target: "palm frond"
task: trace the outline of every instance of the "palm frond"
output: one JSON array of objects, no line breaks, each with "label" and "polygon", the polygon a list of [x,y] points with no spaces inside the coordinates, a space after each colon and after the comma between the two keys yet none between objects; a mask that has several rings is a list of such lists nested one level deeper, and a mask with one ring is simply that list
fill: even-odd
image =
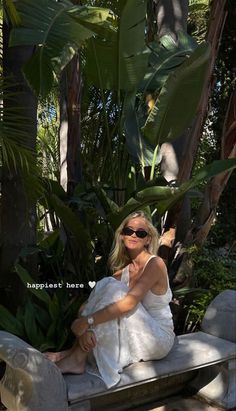
[{"label": "palm frond", "polygon": [[[149,51],[145,43],[145,21],[146,1],[142,0],[126,0],[118,3],[116,25],[117,28],[116,35],[109,39],[105,39],[101,37],[91,38],[88,42],[88,47],[86,48],[87,62],[85,69],[89,79],[93,84],[102,89],[125,90],[130,90],[136,87],[142,79],[144,75],[147,66]],[[96,70],[94,70],[94,62],[96,65]]]},{"label": "palm frond", "polygon": [[[35,152],[29,147],[28,140],[28,130],[31,127],[30,120],[23,115],[23,108],[13,106],[16,96],[20,97],[20,92],[15,92],[9,91],[9,85],[6,79],[0,81],[0,88],[2,99],[0,106],[0,144],[1,162],[3,166],[9,169],[14,169],[15,172],[18,172],[24,176],[24,181],[27,191],[32,194],[32,187],[35,187],[35,197],[41,194],[43,190],[39,180]],[[6,100],[8,104],[5,104]]]},{"label": "palm frond", "polygon": [[11,33],[10,46],[37,45],[36,51],[31,59],[24,68],[24,72],[34,92],[38,95],[46,96],[52,87],[54,76],[59,74],[64,67],[72,58],[77,49],[89,38],[95,35],[96,31],[103,32],[110,29],[110,23],[111,18],[109,10],[98,9],[91,7],[74,6],[70,1],[41,0],[39,3],[33,0],[23,0],[16,3],[16,7],[22,22],[22,27],[14,28]]},{"label": "palm frond", "polygon": [[158,96],[154,105],[149,114],[144,126],[142,128],[143,133],[148,142],[154,146],[160,143],[172,140],[178,137],[189,125],[195,115],[202,91],[209,61],[210,51],[210,47],[205,43],[201,43],[186,61],[170,74],[167,80],[164,84]]},{"label": "palm frond", "polygon": [[4,2],[4,6],[5,12],[9,18],[13,27],[18,26],[21,24],[21,19],[17,11],[14,3],[13,0],[5,0]]}]

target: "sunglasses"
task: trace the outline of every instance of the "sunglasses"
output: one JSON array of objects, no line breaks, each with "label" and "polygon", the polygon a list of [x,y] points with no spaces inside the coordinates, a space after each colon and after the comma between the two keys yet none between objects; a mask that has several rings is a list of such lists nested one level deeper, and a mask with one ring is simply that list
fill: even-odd
[{"label": "sunglasses", "polygon": [[127,236],[131,236],[135,233],[138,238],[144,238],[149,234],[144,230],[136,230],[136,231],[128,227],[124,227],[122,231],[122,234]]}]

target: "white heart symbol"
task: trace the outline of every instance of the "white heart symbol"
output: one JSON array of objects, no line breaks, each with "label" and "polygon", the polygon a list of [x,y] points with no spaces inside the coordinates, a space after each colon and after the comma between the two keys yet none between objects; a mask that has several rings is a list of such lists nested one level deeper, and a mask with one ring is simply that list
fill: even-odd
[{"label": "white heart symbol", "polygon": [[89,281],[88,284],[90,288],[94,288],[96,284],[96,282],[94,281]]}]

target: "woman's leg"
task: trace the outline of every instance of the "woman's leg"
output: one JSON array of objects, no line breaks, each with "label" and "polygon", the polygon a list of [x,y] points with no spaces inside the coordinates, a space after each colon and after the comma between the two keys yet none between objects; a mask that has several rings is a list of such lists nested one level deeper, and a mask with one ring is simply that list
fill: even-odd
[{"label": "woman's leg", "polygon": [[44,352],[43,355],[48,359],[53,362],[55,362],[59,361],[69,354],[72,348],[58,352]]},{"label": "woman's leg", "polygon": [[86,365],[87,355],[88,357],[88,352],[83,351],[81,347],[80,346],[79,339],[76,339],[76,340],[73,346],[69,351],[68,349],[68,354],[66,355],[58,361],[54,363],[58,366],[62,373],[67,373],[80,374],[84,373]]}]

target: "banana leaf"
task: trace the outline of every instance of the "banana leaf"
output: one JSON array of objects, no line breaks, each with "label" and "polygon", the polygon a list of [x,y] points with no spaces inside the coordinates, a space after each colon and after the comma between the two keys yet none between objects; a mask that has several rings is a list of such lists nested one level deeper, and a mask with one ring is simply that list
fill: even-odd
[{"label": "banana leaf", "polygon": [[196,41],[192,37],[187,34],[183,32],[179,32],[178,35],[177,42],[169,35],[165,35],[161,37],[159,43],[155,42],[149,43],[148,47],[149,47],[151,53],[149,59],[148,63],[148,67],[144,77],[142,81],[139,85],[138,90],[142,92],[149,91],[153,92],[159,89],[164,84],[171,72],[184,62],[189,55],[196,49],[197,45]]},{"label": "banana leaf", "polygon": [[86,49],[86,63],[85,70],[88,80],[93,84],[103,89],[121,90],[130,90],[135,89],[144,76],[147,66],[149,51],[145,44],[145,24],[146,0],[124,0],[119,1],[116,36],[106,39],[99,37],[93,38],[88,41],[88,45]]},{"label": "banana leaf", "polygon": [[111,41],[111,40],[115,40],[117,31],[116,26],[116,17],[112,11],[108,9],[100,7],[86,7],[84,6],[78,9],[78,6],[75,6],[67,10],[67,12],[73,19],[84,27],[85,27],[92,31],[96,34]]},{"label": "banana leaf", "polygon": [[135,104],[136,94],[131,93],[129,97],[128,93],[125,98],[123,113],[124,118],[125,116],[124,126],[126,138],[126,145],[131,158],[134,162],[140,164],[144,167],[145,166],[151,166],[155,160],[156,165],[160,163],[161,158],[159,155],[154,159],[154,155],[155,149],[143,136],[140,130],[140,125]]},{"label": "banana leaf", "polygon": [[47,308],[46,310],[41,306],[37,306],[37,308],[35,311],[35,316],[36,320],[44,334],[46,335],[47,330],[51,323],[51,318]]},{"label": "banana leaf", "polygon": [[9,332],[16,335],[21,337],[24,336],[24,328],[21,322],[12,315],[4,306],[0,305],[0,328]]},{"label": "banana leaf", "polygon": [[202,43],[196,49],[186,61],[170,74],[161,91],[142,129],[143,134],[146,139],[151,145],[155,146],[160,143],[170,141],[180,136],[183,131],[189,126],[196,112],[199,101],[201,96],[209,61],[210,52],[210,48],[206,43]]},{"label": "banana leaf", "polygon": [[28,339],[31,344],[36,348],[37,348],[44,342],[45,338],[39,326],[36,321],[35,308],[34,304],[29,300],[25,303],[24,318],[24,322],[25,332]]},{"label": "banana leaf", "polygon": [[55,229],[52,233],[50,233],[47,237],[40,241],[38,245],[40,249],[42,249],[46,250],[53,246],[58,239],[60,235],[59,229]]},{"label": "banana leaf", "polygon": [[50,202],[52,205],[57,215],[60,219],[64,227],[66,228],[67,232],[71,233],[76,244],[81,250],[81,252],[84,256],[84,260],[87,260],[89,258],[89,254],[91,254],[92,250],[91,240],[88,232],[81,223],[76,215],[72,210],[72,209],[62,202],[56,195],[52,194],[50,198]]},{"label": "banana leaf", "polygon": [[[205,182],[216,175],[222,172],[228,171],[236,167],[236,159],[228,159],[226,160],[217,160],[204,167],[190,180],[184,183],[179,188],[171,187],[167,187],[155,186],[144,189],[136,193],[135,196],[130,198],[127,203],[116,212],[109,215],[108,218],[114,230],[119,226],[123,219],[133,212],[138,210],[142,210],[149,205],[154,205],[159,215],[161,216],[183,198],[184,195],[200,183]],[[195,198],[195,191],[193,195]]]},{"label": "banana leaf", "polygon": [[[138,86],[138,90],[142,92],[146,96],[145,92],[156,92],[166,81],[171,72],[172,72],[185,61],[197,46],[197,43],[188,35],[179,31],[176,43],[170,35],[166,35],[161,38],[159,43],[154,42],[148,45],[151,51],[149,59],[148,68],[142,81]],[[124,125],[126,137],[126,143],[128,151],[133,161],[142,165],[154,167],[161,162],[161,157],[158,151],[158,145],[153,145],[143,137],[141,130],[145,123],[147,114],[147,104],[142,101],[137,105],[136,92],[126,93],[123,110],[123,117],[125,118]]]},{"label": "banana leaf", "polygon": [[[50,297],[48,293],[47,293],[45,289],[39,289],[41,288],[36,289],[36,286],[39,285],[35,283],[35,281],[29,274],[20,264],[16,264],[15,267],[17,273],[19,277],[23,283],[31,293],[35,295],[38,299],[42,301],[48,306],[48,305],[50,302]],[[28,288],[27,286],[28,283]]]},{"label": "banana leaf", "polygon": [[135,194],[135,196],[130,198],[124,206],[120,208],[118,212],[114,214],[114,213],[109,215],[108,218],[114,230],[120,225],[124,218],[126,218],[129,214],[138,210],[144,210],[147,206],[155,204],[163,199],[166,200],[173,196],[179,189],[174,189],[170,187],[149,187]]},{"label": "banana leaf", "polygon": [[56,294],[54,294],[52,298],[48,307],[48,308],[52,321],[56,321],[61,315],[62,311],[61,306],[58,299]]},{"label": "banana leaf", "polygon": [[[33,56],[24,68],[24,72],[29,83],[36,94],[41,94],[43,98],[48,94],[52,87],[55,73],[59,73],[72,58],[74,54],[83,43],[89,38],[95,35],[97,29],[100,33],[103,23],[106,23],[102,31],[106,30],[110,20],[110,11],[106,9],[89,7],[75,6],[69,1],[57,2],[53,0],[42,0],[39,2],[32,0],[22,0],[16,3],[16,7],[22,23],[22,27],[16,27],[11,31],[10,46],[36,45],[38,46]],[[90,28],[86,27],[87,24]]]},{"label": "banana leaf", "polygon": [[19,15],[16,10],[16,8],[14,4],[13,0],[5,0],[4,4],[4,8],[6,13],[10,20],[13,27],[21,24],[21,20]]},{"label": "banana leaf", "polygon": [[93,189],[102,206],[104,210],[105,214],[113,213],[117,212],[119,208],[117,204],[109,198],[104,189],[103,189],[98,186],[94,186]]}]

